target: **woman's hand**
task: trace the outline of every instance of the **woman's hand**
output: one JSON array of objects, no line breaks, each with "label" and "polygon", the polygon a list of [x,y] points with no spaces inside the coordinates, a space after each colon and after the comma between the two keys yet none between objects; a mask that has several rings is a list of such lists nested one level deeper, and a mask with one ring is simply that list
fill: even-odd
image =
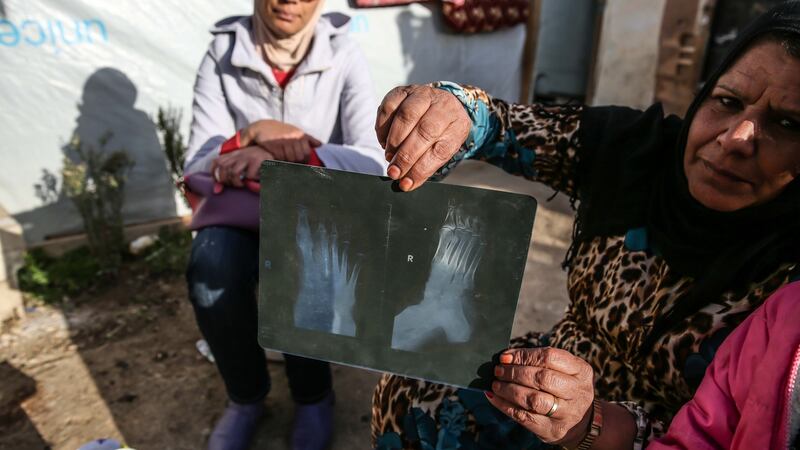
[{"label": "woman's hand", "polygon": [[388,177],[399,181],[400,190],[409,191],[420,186],[441,167],[449,161],[466,140],[472,125],[471,121],[459,100],[452,94],[443,90],[426,86],[415,85],[395,88],[386,95],[379,109],[375,127],[378,139],[386,154],[386,159],[392,163],[387,170]]},{"label": "woman's hand", "polygon": [[211,173],[216,181],[223,184],[238,187],[245,187],[244,179],[249,179],[258,180],[259,176],[259,169],[263,161],[276,159],[271,153],[258,146],[249,146],[230,153],[224,154],[218,157],[212,162]]},{"label": "woman's hand", "polygon": [[277,160],[293,162],[304,162],[308,159],[311,149],[323,145],[320,141],[308,135],[297,127],[275,120],[258,120],[243,129],[240,137],[242,146],[258,145],[271,154]]},{"label": "woman's hand", "polygon": [[592,368],[588,363],[566,351],[553,348],[533,348],[531,349],[514,349],[504,352],[500,358],[501,364],[495,367],[495,375],[497,379],[493,384],[491,393],[487,393],[490,403],[547,443],[557,444],[572,448],[578,445],[589,429],[592,413],[592,405],[594,397],[593,374]]}]

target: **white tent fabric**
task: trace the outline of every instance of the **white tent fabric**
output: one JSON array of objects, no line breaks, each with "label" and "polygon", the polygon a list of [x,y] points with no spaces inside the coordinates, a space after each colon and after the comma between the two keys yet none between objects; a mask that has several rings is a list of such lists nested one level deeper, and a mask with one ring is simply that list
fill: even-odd
[{"label": "white tent fabric", "polygon": [[[160,106],[172,106],[184,110],[183,127],[187,135],[195,71],[211,37],[207,28],[225,16],[251,13],[253,0],[230,0],[225,2],[165,0],[121,1],[95,0],[0,0],[0,123],[0,204],[22,225],[27,243],[39,243],[47,238],[80,231],[80,217],[66,198],[39,199],[34,187],[42,178],[43,170],[59,175],[66,144],[77,132],[85,144],[97,146],[97,140],[108,131],[114,133],[106,149],[125,149],[137,162],[129,177],[124,215],[128,224],[168,218],[184,212],[172,186],[152,119]],[[371,9],[352,9],[346,0],[327,0],[325,9],[351,15],[351,33],[368,56],[378,97],[396,85],[445,79],[483,86],[496,96],[515,100],[519,97],[520,58],[524,41],[524,28],[520,26],[490,34],[471,36],[450,34],[445,30],[435,6],[416,5]]]}]

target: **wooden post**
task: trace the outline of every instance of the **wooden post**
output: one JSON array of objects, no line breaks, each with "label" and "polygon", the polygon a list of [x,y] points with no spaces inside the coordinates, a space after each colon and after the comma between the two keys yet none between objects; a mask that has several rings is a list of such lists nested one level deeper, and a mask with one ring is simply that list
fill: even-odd
[{"label": "wooden post", "polygon": [[596,6],[594,24],[592,47],[590,64],[587,76],[586,92],[584,99],[584,103],[588,105],[592,102],[596,91],[597,81],[596,73],[598,65],[598,55],[602,33],[602,30],[606,5],[606,0],[595,0]]},{"label": "wooden post", "polygon": [[695,95],[702,74],[716,0],[667,0],[663,14],[655,92],[655,101],[662,103],[666,114],[684,115]]},{"label": "wooden post", "polygon": [[522,71],[520,97],[519,102],[524,104],[532,102],[533,98],[536,51],[537,47],[541,5],[542,0],[530,0],[530,12],[526,26],[526,38],[523,50],[522,61]]}]

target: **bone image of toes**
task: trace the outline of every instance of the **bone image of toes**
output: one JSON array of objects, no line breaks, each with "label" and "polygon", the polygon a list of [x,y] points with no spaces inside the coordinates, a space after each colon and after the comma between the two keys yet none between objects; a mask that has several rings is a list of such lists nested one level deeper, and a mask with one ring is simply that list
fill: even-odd
[{"label": "bone image of toes", "polygon": [[355,288],[360,270],[357,264],[350,267],[348,255],[349,242],[342,242],[343,249],[339,249],[339,235],[335,226],[330,227],[330,235],[324,223],[319,223],[312,234],[307,211],[304,207],[299,207],[296,234],[296,240],[301,260],[300,272],[301,276],[299,293],[294,308],[294,322],[296,327],[349,336],[356,336],[356,327],[353,315],[353,309],[355,302]]},{"label": "bone image of toes", "polygon": [[472,334],[472,327],[467,318],[465,311],[474,296],[474,279],[476,271],[484,252],[485,244],[481,237],[482,224],[478,219],[470,216],[451,203],[440,231],[437,249],[432,261],[430,274],[426,283],[422,301],[415,305],[407,307],[395,317],[392,338],[392,348],[407,351],[418,351],[425,345],[443,334],[447,342],[454,344],[468,342]]},{"label": "bone image of toes", "polygon": [[[331,247],[331,280],[333,284],[333,319],[331,332],[339,335],[356,336],[356,327],[353,315],[353,309],[355,302],[355,290],[361,266],[354,264],[351,270],[348,260],[349,241],[343,242],[343,250],[339,253],[338,245],[336,245],[337,239],[333,237]],[[336,236],[335,228],[332,236]]]}]

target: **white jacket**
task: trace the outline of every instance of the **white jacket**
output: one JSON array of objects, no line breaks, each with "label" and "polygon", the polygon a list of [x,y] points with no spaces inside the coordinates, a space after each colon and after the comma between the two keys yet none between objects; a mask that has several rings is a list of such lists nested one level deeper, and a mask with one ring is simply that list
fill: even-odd
[{"label": "white jacket", "polygon": [[[356,43],[347,36],[349,17],[336,13],[323,15],[316,28],[314,40],[307,56],[299,65],[285,89],[280,88],[270,68],[256,51],[251,36],[251,16],[230,17],[219,22],[210,31],[215,36],[198,70],[194,91],[193,116],[184,173],[209,172],[212,161],[218,156],[221,144],[238,130],[259,119],[274,119],[293,125],[322,142],[355,147],[360,159],[358,171],[376,174],[384,173],[386,165],[374,131],[377,104],[366,60]],[[329,167],[340,165],[327,163],[343,155],[327,155],[342,148],[331,146],[317,150],[321,160]]]}]

